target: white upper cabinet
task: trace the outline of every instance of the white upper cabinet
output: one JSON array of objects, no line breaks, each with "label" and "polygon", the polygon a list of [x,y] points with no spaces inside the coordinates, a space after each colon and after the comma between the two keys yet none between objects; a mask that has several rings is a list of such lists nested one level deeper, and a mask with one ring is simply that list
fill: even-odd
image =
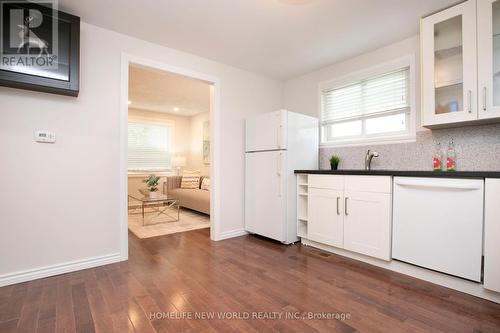
[{"label": "white upper cabinet", "polygon": [[477,26],[478,38],[477,42],[478,60],[478,90],[479,96],[478,119],[486,119],[500,117],[500,0],[481,0],[477,2]]},{"label": "white upper cabinet", "polygon": [[477,71],[476,24],[476,1],[470,0],[425,18],[421,22],[422,89],[422,125],[430,127],[448,124],[453,124],[478,120],[477,103]]}]

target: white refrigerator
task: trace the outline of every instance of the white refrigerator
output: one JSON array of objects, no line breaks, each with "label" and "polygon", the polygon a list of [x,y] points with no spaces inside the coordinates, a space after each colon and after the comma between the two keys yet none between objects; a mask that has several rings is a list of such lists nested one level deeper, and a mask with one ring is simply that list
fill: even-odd
[{"label": "white refrigerator", "polygon": [[297,213],[296,178],[293,170],[300,169],[318,169],[319,147],[319,138],[318,119],[313,117],[284,110],[280,110],[275,112],[260,114],[246,120],[245,186],[245,231],[260,235],[288,244],[298,241],[297,232]]}]

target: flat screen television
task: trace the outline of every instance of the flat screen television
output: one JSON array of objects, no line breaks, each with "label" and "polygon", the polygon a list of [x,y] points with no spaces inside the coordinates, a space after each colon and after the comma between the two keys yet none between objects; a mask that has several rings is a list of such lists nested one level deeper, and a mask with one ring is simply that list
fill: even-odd
[{"label": "flat screen television", "polygon": [[11,87],[72,96],[78,96],[79,90],[79,61],[80,39],[80,18],[57,10],[57,1],[41,1],[33,2],[21,0],[0,0],[0,85]]}]

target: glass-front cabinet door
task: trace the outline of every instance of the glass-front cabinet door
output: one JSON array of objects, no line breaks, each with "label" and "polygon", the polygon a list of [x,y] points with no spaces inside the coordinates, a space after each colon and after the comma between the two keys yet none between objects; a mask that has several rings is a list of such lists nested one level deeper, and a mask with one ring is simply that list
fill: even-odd
[{"label": "glass-front cabinet door", "polygon": [[478,92],[479,96],[478,111],[478,118],[481,119],[500,117],[500,0],[478,0],[477,5],[478,49]]},{"label": "glass-front cabinet door", "polygon": [[477,119],[477,78],[476,63],[477,59],[476,50],[476,1],[468,1],[422,19],[421,25],[422,51],[422,106],[423,110],[422,124],[429,127],[475,120]]}]

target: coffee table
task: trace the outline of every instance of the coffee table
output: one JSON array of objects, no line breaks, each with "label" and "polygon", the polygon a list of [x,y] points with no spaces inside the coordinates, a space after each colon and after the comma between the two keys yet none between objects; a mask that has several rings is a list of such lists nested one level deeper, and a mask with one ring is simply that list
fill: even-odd
[{"label": "coffee table", "polygon": [[[154,210],[152,211],[157,213],[156,217],[163,214],[171,219],[163,222],[154,223],[154,224],[179,221],[179,200],[169,195],[159,193],[155,197],[145,196],[141,194],[133,195],[128,195],[129,199],[135,200],[140,202],[142,214],[142,223],[145,227],[145,208],[150,208]],[[171,215],[173,210],[173,215]],[[129,207],[130,210],[130,204]]]}]

